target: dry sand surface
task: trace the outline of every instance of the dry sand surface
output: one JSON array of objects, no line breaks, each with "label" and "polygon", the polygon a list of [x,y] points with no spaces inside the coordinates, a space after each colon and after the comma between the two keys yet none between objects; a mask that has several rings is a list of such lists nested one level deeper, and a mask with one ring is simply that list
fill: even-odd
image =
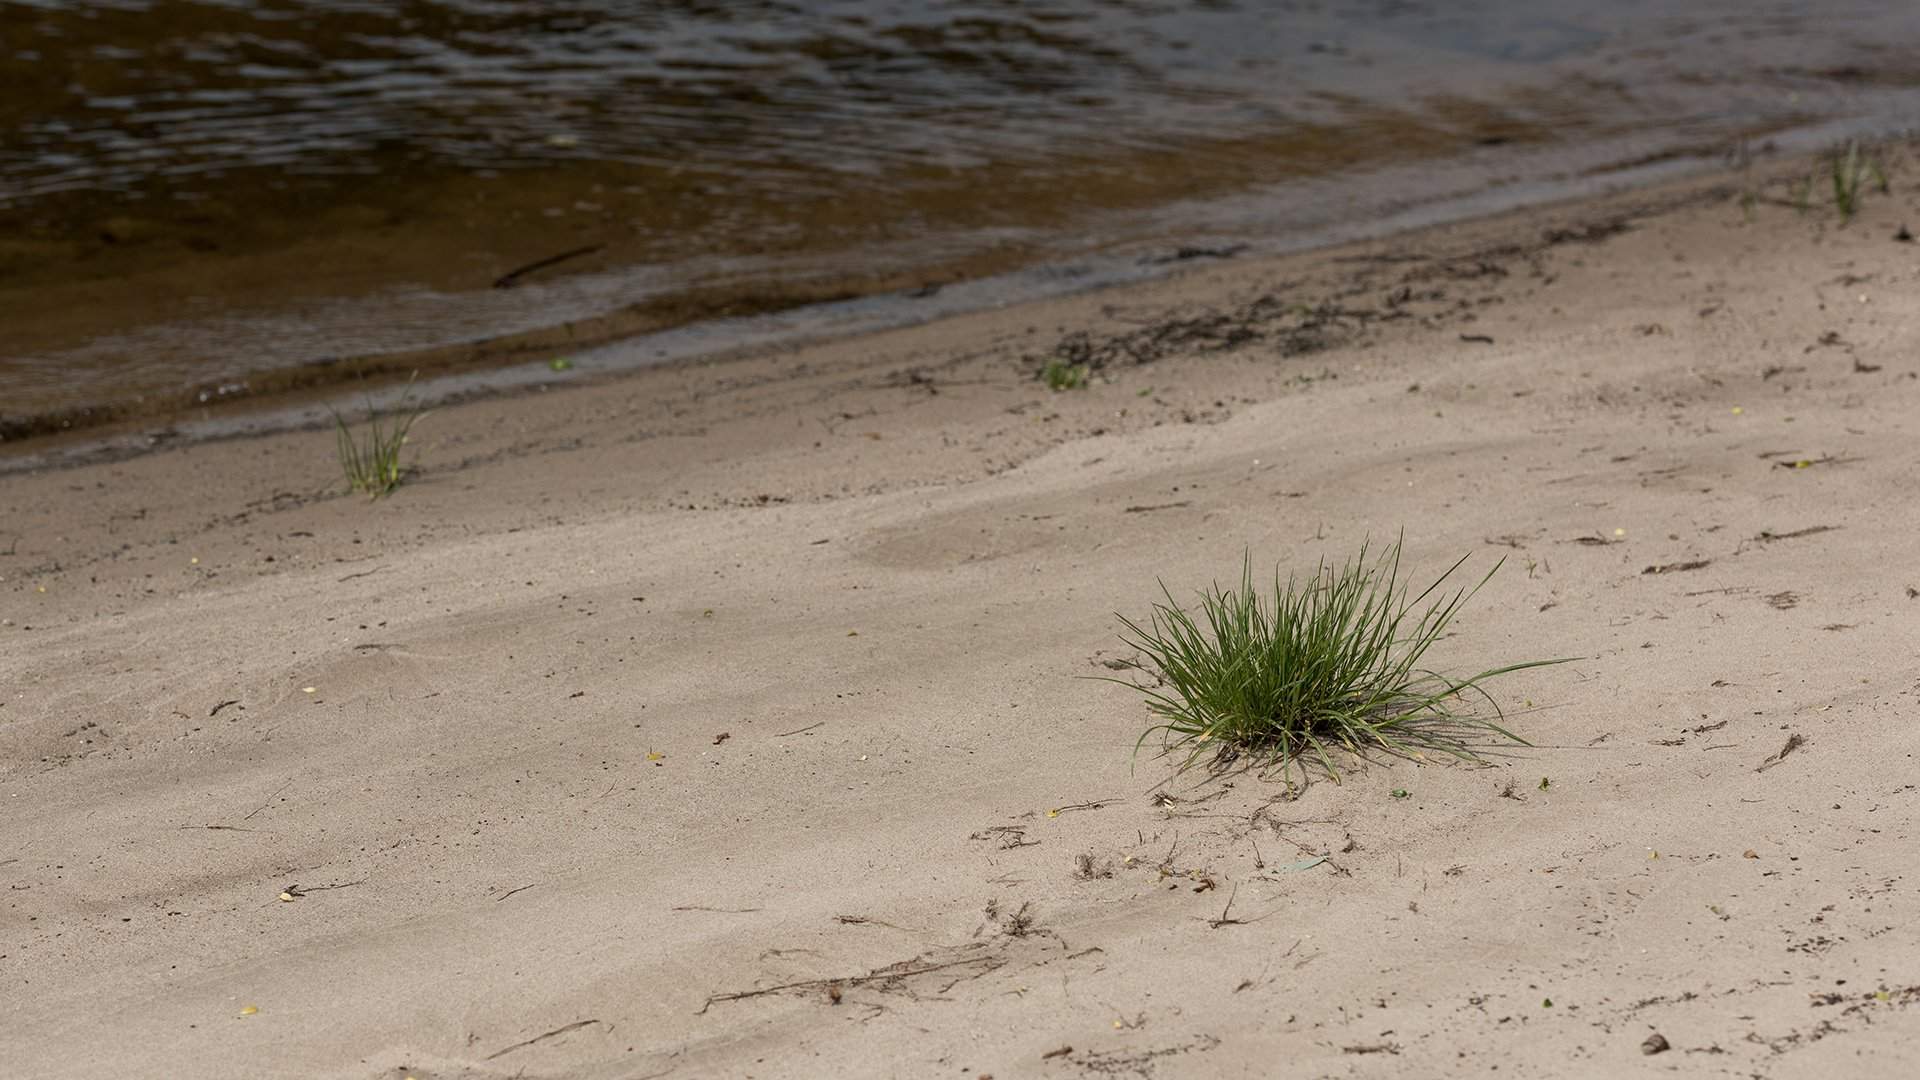
[{"label": "dry sand surface", "polygon": [[[1734,175],[1260,264],[1214,260],[1156,285],[438,411],[418,428],[420,475],[381,504],[338,495],[330,433],[306,431],[0,479],[0,1072],[10,1077],[344,1077],[367,1078],[1462,1076],[1908,1076],[1920,1071],[1920,732],[1920,502],[1920,247],[1892,237],[1920,215],[1920,164],[1904,155],[1852,225],[1764,200],[1743,212]],[[1495,684],[1531,747],[1476,767],[1377,762],[1301,793],[1254,774],[1174,776],[1168,759],[1132,752],[1147,715],[1105,662],[1127,659],[1115,618],[1238,572],[1241,559],[1300,570],[1404,530],[1414,573],[1507,560],[1432,659],[1458,672],[1538,656],[1582,657]],[[1032,372],[1062,345],[1105,362],[1090,389],[1050,394]]]}]

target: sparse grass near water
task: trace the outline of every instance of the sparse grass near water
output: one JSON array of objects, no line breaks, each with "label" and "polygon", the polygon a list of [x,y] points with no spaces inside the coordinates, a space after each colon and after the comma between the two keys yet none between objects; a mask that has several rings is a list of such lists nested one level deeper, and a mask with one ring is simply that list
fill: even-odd
[{"label": "sparse grass near water", "polygon": [[[1881,160],[1869,151],[1863,150],[1857,141],[1849,141],[1842,147],[1835,147],[1805,181],[1793,186],[1793,206],[1803,211],[1811,209],[1816,190],[1827,188],[1842,225],[1849,223],[1859,212],[1862,195],[1870,188],[1884,194],[1890,193],[1890,182]],[[1747,204],[1750,208],[1752,196]]]},{"label": "sparse grass near water", "polygon": [[1843,223],[1850,221],[1857,212],[1862,188],[1870,180],[1879,193],[1886,194],[1890,189],[1888,179],[1878,160],[1870,156],[1863,156],[1857,142],[1849,142],[1843,155],[1836,151],[1829,163],[1829,170],[1834,202]]},{"label": "sparse grass near water", "polygon": [[[1115,679],[1140,691],[1158,722],[1143,734],[1135,749],[1160,732],[1170,750],[1187,750],[1183,769],[1213,750],[1220,765],[1245,757],[1285,770],[1315,762],[1337,782],[1336,751],[1363,758],[1377,752],[1424,761],[1429,752],[1476,762],[1487,741],[1526,742],[1500,725],[1501,709],[1482,684],[1498,676],[1565,659],[1515,662],[1457,680],[1420,666],[1465,604],[1499,570],[1499,563],[1476,584],[1445,591],[1465,556],[1415,596],[1401,575],[1401,544],[1398,540],[1370,560],[1366,545],[1355,558],[1336,568],[1324,562],[1306,579],[1276,577],[1270,593],[1256,585],[1249,555],[1238,586],[1204,590],[1196,610],[1183,609],[1162,584],[1168,602],[1154,605],[1146,625],[1122,617],[1125,642],[1145,657],[1139,666],[1157,685]],[[1492,709],[1492,719],[1473,710],[1476,701]]]},{"label": "sparse grass near water", "polygon": [[335,422],[337,457],[350,491],[366,493],[370,501],[389,494],[402,484],[407,470],[401,456],[412,427],[426,412],[425,407],[412,405],[413,382],[411,378],[393,416],[384,415],[368,399],[366,428],[357,434],[336,410],[329,409]]},{"label": "sparse grass near water", "polygon": [[1086,388],[1090,381],[1090,367],[1085,364],[1070,364],[1057,358],[1049,361],[1040,371],[1039,378],[1052,390],[1057,391]]}]

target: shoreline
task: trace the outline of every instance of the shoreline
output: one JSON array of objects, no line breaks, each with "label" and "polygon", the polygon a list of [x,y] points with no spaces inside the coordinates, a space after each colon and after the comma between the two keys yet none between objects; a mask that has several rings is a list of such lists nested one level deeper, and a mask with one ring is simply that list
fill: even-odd
[{"label": "shoreline", "polygon": [[[997,263],[981,255],[922,266],[885,260],[877,272],[848,273],[833,256],[815,266],[799,265],[797,284],[757,280],[699,285],[514,331],[394,351],[340,355],[211,378],[168,391],[0,417],[0,469],[16,468],[43,447],[72,447],[96,439],[125,454],[156,432],[161,440],[273,429],[290,410],[303,425],[326,419],[302,404],[350,402],[364,387],[379,391],[422,373],[429,404],[539,382],[538,366],[585,352],[618,358],[601,374],[632,371],[660,362],[729,355],[917,324],[968,312],[1099,289],[1120,288],[1178,273],[1189,260],[1213,258],[1272,259],[1417,230],[1559,204],[1723,172],[1729,147],[1762,140],[1750,167],[1761,173],[1871,124],[1869,120],[1829,120],[1799,127],[1759,129],[1731,143],[1717,138],[1710,147],[1678,143],[1626,160],[1596,144],[1585,164],[1565,148],[1541,148],[1559,172],[1527,182],[1470,183],[1476,166],[1449,159],[1438,163],[1442,173],[1461,171],[1441,195],[1423,197],[1366,220],[1327,220],[1298,235],[1274,225],[1247,233],[1245,217],[1256,209],[1279,212],[1288,200],[1281,192],[1242,192],[1204,200],[1179,214],[1180,228],[1098,225],[1095,233],[1112,237],[1091,249]],[[377,296],[350,300],[314,300],[278,314],[267,308],[247,317],[298,334],[301,308],[373,302],[365,317],[381,317]],[[1381,192],[1430,185],[1408,181],[1425,167],[1386,164],[1365,185]],[[531,287],[562,313],[578,305],[567,296],[581,289],[562,265],[557,279]],[[165,348],[133,331],[88,347],[97,350],[119,340],[122,349]],[[584,275],[616,281],[629,272],[612,266]],[[1163,208],[1144,213],[1143,221],[1167,213]]]},{"label": "shoreline", "polygon": [[[1272,259],[1196,264],[1165,280],[447,406],[419,424],[419,473],[379,503],[341,495],[328,432],[301,428],[0,477],[0,882],[0,1057],[43,1077],[167,1074],[454,1078],[683,1076],[1265,1074],[1278,1059],[1317,1075],[1477,1077],[1495,1065],[1540,1077],[1708,1065],[1778,1079],[1912,1069],[1920,968],[1912,763],[1920,582],[1910,565],[1920,247],[1893,239],[1920,211],[1912,144],[1887,148],[1893,184],[1843,227],[1711,176]],[[1475,766],[1378,761],[1299,792],[1253,774],[1187,775],[1133,744],[1147,721],[1137,696],[1093,677],[1126,660],[1115,618],[1255,563],[1301,570],[1404,528],[1410,570],[1507,560],[1432,659],[1462,672],[1541,655],[1585,658],[1494,684],[1522,746]],[[1065,346],[1094,369],[1087,389],[1049,392],[1033,367]]]}]

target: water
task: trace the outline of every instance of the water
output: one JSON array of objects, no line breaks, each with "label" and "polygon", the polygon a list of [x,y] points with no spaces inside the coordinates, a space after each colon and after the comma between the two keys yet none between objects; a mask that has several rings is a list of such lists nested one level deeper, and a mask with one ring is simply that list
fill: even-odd
[{"label": "water", "polygon": [[[794,333],[813,328],[804,314],[893,296],[898,318],[926,308],[931,286],[988,279],[1006,286],[969,292],[987,302],[1136,274],[1153,253],[1224,237],[1273,251],[1388,220],[1527,200],[1633,164],[1723,153],[1745,140],[1909,128],[1920,115],[1920,4],[1874,0],[1700,0],[1690,3],[1507,0],[1152,3],[1147,0],[570,0],[0,0],[0,433],[0,437],[147,416],[381,371],[458,369],[555,354],[618,338],[782,310]],[[502,275],[560,254],[570,257],[492,288]]]}]

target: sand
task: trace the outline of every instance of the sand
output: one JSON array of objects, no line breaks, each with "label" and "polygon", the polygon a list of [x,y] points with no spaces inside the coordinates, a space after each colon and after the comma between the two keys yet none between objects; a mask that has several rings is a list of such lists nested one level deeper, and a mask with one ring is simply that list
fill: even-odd
[{"label": "sand", "polygon": [[[1920,247],[1891,237],[1920,214],[1913,159],[1896,157],[1892,195],[1871,195],[1852,225],[1764,200],[1743,210],[1737,174],[1263,263],[1200,260],[1168,282],[439,410],[418,427],[419,476],[383,503],[339,495],[329,432],[284,433],[0,479],[0,1072],[17,1077],[942,1077],[1908,1075],[1920,1064],[1916,694]],[[1297,792],[1255,773],[1185,773],[1136,742],[1148,720],[1137,693],[1097,677],[1128,656],[1117,619],[1255,564],[1300,570],[1402,532],[1413,573],[1505,563],[1430,658],[1457,673],[1538,656],[1580,658],[1495,683],[1510,726],[1531,741],[1476,766],[1377,761]],[[1086,390],[1049,393],[1032,371],[1077,333],[1080,351],[1113,359]]]}]

